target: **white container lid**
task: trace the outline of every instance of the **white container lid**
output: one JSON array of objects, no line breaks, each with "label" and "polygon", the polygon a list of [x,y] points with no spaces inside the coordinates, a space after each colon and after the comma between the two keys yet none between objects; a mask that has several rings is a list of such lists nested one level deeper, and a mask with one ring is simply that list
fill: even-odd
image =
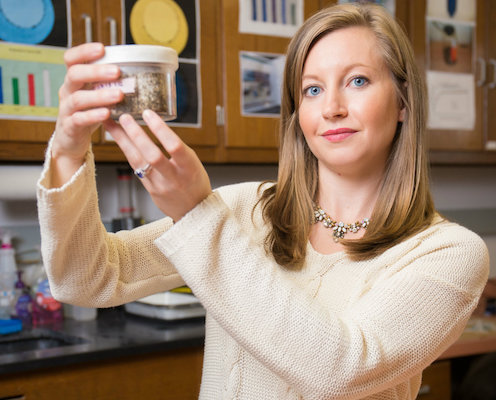
[{"label": "white container lid", "polygon": [[131,63],[141,62],[146,63],[166,63],[172,65],[175,71],[178,67],[178,57],[177,52],[173,49],[168,47],[157,45],[116,45],[114,46],[105,46],[105,55],[100,59],[95,61],[94,64],[108,64]]}]

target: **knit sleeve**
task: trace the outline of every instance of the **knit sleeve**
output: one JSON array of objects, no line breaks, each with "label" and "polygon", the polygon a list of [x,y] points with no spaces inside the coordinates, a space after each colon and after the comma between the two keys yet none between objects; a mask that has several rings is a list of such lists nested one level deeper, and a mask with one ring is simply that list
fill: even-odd
[{"label": "knit sleeve", "polygon": [[296,286],[258,243],[253,242],[218,193],[214,193],[156,241],[157,245],[173,263],[212,317],[248,352],[261,363],[283,379],[306,399],[360,399],[394,386],[419,373],[432,362],[459,336],[478,300],[488,275],[488,258],[486,246],[476,235],[447,234],[445,238],[428,238],[411,249],[410,256],[394,260],[394,273],[387,274],[373,285],[349,311],[338,315],[323,303],[314,301],[311,294]]},{"label": "knit sleeve", "polygon": [[43,171],[37,185],[38,212],[41,235],[42,259],[49,278],[51,291],[56,299],[63,302],[88,307],[107,307],[122,304],[161,291],[182,285],[183,281],[176,271],[154,244],[154,240],[172,225],[171,219],[166,218],[130,231],[124,231],[117,233],[108,233],[101,222],[96,187],[93,154],[88,152],[85,162],[70,180],[63,187],[50,189],[50,151],[48,150]]}]

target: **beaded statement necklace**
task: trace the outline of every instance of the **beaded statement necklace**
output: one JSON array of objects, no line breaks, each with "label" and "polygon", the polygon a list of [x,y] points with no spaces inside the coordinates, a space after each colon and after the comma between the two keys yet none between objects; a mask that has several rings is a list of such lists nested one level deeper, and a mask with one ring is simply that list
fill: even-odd
[{"label": "beaded statement necklace", "polygon": [[341,239],[349,232],[357,233],[362,228],[366,230],[370,222],[369,218],[364,218],[361,222],[359,221],[350,224],[336,221],[331,218],[318,204],[314,204],[314,223],[322,222],[325,227],[334,231],[332,232],[334,241],[337,242]]}]

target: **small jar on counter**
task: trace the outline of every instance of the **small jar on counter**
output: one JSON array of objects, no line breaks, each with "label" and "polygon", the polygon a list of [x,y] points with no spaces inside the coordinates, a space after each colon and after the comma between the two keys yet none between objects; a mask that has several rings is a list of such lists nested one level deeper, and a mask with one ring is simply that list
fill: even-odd
[{"label": "small jar on counter", "polygon": [[117,81],[96,83],[95,89],[106,87],[119,87],[124,93],[124,99],[111,108],[111,118],[117,121],[122,114],[127,113],[143,125],[142,112],[147,109],[153,110],[165,121],[172,120],[177,117],[176,104],[175,72],[178,67],[178,56],[174,49],[162,46],[152,45],[118,45],[114,46],[105,46],[105,56],[96,61],[95,64],[114,64],[120,67],[121,75]]}]

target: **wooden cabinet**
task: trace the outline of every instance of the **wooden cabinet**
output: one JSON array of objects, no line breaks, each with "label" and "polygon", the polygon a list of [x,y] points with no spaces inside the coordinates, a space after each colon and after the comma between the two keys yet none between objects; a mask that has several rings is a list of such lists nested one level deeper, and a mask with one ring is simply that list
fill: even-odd
[{"label": "wooden cabinet", "polygon": [[68,366],[42,369],[37,371],[12,374],[0,375],[0,399],[34,399],[39,400],[64,399],[68,400],[79,399],[105,400],[110,399],[130,400],[141,399],[172,399],[197,400],[201,381],[203,353],[203,348],[193,348],[166,352],[158,352],[152,355],[136,356],[98,362],[75,364]]},{"label": "wooden cabinet", "polygon": [[[242,84],[242,71],[241,60],[262,55],[269,57],[284,57],[289,41],[286,37],[269,36],[239,32],[239,1],[223,0],[222,12],[223,37],[222,67],[223,65],[221,102],[223,106],[224,120],[224,137],[225,157],[226,161],[249,161],[268,162],[277,161],[278,135],[278,115],[267,116],[263,111],[257,116],[257,112],[249,113],[244,112],[247,108],[242,105],[242,97],[247,98],[246,91]],[[319,1],[308,1],[304,2],[304,14],[306,18],[316,12],[320,7]]]},{"label": "wooden cabinet", "polygon": [[[71,1],[70,5],[71,29],[70,34],[73,46],[88,41],[101,41],[106,44],[110,44],[111,37],[118,41],[113,44],[119,44],[122,30],[121,21],[121,0],[90,0],[88,1]],[[0,120],[0,160],[30,161],[39,161],[43,159],[46,145],[55,128],[55,122],[13,120]],[[101,132],[96,132],[93,136],[92,141],[95,146],[101,142]]]},{"label": "wooden cabinet", "polygon": [[[199,111],[199,119],[196,124],[183,124],[172,121],[170,124],[176,133],[189,145],[195,148],[202,161],[219,162],[219,135],[222,134],[217,125],[217,114],[216,105],[218,104],[219,80],[218,61],[219,57],[218,42],[219,28],[217,23],[220,7],[217,0],[203,0],[198,2],[199,8],[194,16],[199,18],[197,25],[199,29],[198,40],[198,71],[201,93],[198,103]],[[121,10],[121,4],[126,4],[120,0],[113,5],[108,0],[99,0],[100,16],[98,20],[97,36],[99,41],[107,44],[110,30],[108,24],[109,17],[116,13],[116,9],[123,13],[127,10]],[[108,136],[102,130],[99,143],[93,146],[96,161],[125,161],[124,156],[120,150],[111,140],[107,140]],[[119,44],[125,43],[126,32],[122,32],[123,26],[117,25]],[[180,54],[180,69],[187,63],[182,63]]]},{"label": "wooden cabinet", "polygon": [[[272,55],[284,55],[289,38],[266,34],[240,33],[239,24],[240,2],[228,0],[204,0],[193,2],[198,8],[195,13],[199,30],[198,41],[198,73],[201,97],[198,104],[200,108],[198,123],[194,125],[172,122],[171,125],[184,141],[195,149],[204,162],[276,162],[278,157],[278,115],[247,115],[242,108],[243,97],[242,70],[240,62],[242,52],[251,52]],[[438,129],[429,131],[431,154],[431,160],[435,163],[496,163],[496,113],[490,111],[496,108],[496,52],[495,31],[496,3],[491,0],[477,0],[472,66],[475,90],[475,126],[472,130]],[[91,39],[108,44],[120,44],[126,41],[126,24],[130,6],[135,0],[71,0],[72,44],[79,44]],[[11,120],[0,120],[0,160],[41,161],[47,141],[54,129],[54,123]],[[396,1],[396,16],[409,32],[420,67],[425,71],[427,62],[426,23],[427,0],[415,2]],[[126,161],[122,153],[103,131],[97,131],[93,138],[93,147],[97,161]],[[320,8],[336,3],[336,0],[308,0],[303,3],[305,19]]]},{"label": "wooden cabinet", "polygon": [[485,114],[484,115],[484,141],[486,150],[496,151],[496,23],[496,2],[489,0],[481,1],[480,12],[484,16],[484,30],[483,32],[485,53],[483,57],[487,70],[483,84],[483,98]]},{"label": "wooden cabinet", "polygon": [[451,399],[451,370],[449,361],[438,361],[429,366],[423,373],[422,382],[417,399],[420,400],[447,400]]},{"label": "wooden cabinet", "polygon": [[[199,123],[194,126],[171,122],[173,128],[187,144],[193,147],[204,162],[276,162],[278,145],[277,116],[241,116],[241,90],[240,52],[245,51],[284,55],[289,39],[270,35],[244,34],[239,32],[238,2],[229,0],[203,0],[194,2],[199,9],[194,13],[199,20],[197,26],[200,32],[198,41],[201,96],[199,103],[201,110]],[[71,0],[72,44],[79,44],[89,40],[100,41],[106,44],[119,44],[125,42],[125,27],[120,18],[127,13],[124,7],[133,1],[109,0]],[[54,123],[0,120],[0,160],[38,161],[43,159],[43,151],[54,128]],[[123,154],[103,131],[94,134],[93,150],[97,161],[125,161]],[[305,18],[319,9],[320,0],[306,0],[303,13]]]},{"label": "wooden cabinet", "polygon": [[[217,0],[202,0],[198,16],[200,29],[198,46],[201,50],[198,71],[201,83],[200,120],[195,127],[184,125],[174,126],[174,130],[190,145],[196,146],[201,158],[207,161],[216,161],[218,157],[217,146],[219,142],[219,134],[216,122],[216,108],[219,90],[218,81],[218,26],[217,21],[220,10]],[[125,13],[125,2],[120,0],[96,0],[90,1],[72,0],[70,10],[72,44],[76,45],[90,41],[100,41],[106,45],[126,43],[126,28],[122,17]],[[47,141],[55,129],[55,122],[8,120],[0,120],[0,161],[12,160],[23,161],[39,161],[43,159]],[[93,134],[93,147],[97,161],[125,161],[124,155],[113,142],[108,140],[102,129]]]},{"label": "wooden cabinet", "polygon": [[107,45],[114,44],[122,44],[122,37],[123,29],[121,15],[123,11],[120,0],[100,0],[78,1],[71,0],[71,5],[72,45],[76,45],[92,41],[99,41]]},{"label": "wooden cabinet", "polygon": [[[455,73],[462,72],[472,74],[473,79],[475,110],[475,121],[473,129],[429,129],[429,138],[432,162],[444,164],[483,164],[496,162],[496,152],[492,151],[496,149],[496,125],[494,113],[496,97],[494,80],[496,76],[496,43],[494,39],[495,31],[494,22],[496,4],[490,0],[477,0],[475,4],[475,22],[472,28],[473,41],[470,46],[458,45],[457,50],[459,55],[465,53],[465,59],[468,64],[465,69],[455,63],[445,63],[441,71]],[[426,34],[427,25],[426,20],[427,0],[415,2],[409,2],[409,19],[408,28],[419,67],[426,73],[429,68],[437,69],[435,59],[442,56],[442,49],[436,52],[435,47],[438,43],[433,41],[429,48],[429,39]],[[462,22],[453,20],[455,28],[464,26]],[[441,22],[446,27],[452,24],[450,19]],[[449,47],[445,44],[444,51]],[[445,8],[447,3],[442,3]]]}]

